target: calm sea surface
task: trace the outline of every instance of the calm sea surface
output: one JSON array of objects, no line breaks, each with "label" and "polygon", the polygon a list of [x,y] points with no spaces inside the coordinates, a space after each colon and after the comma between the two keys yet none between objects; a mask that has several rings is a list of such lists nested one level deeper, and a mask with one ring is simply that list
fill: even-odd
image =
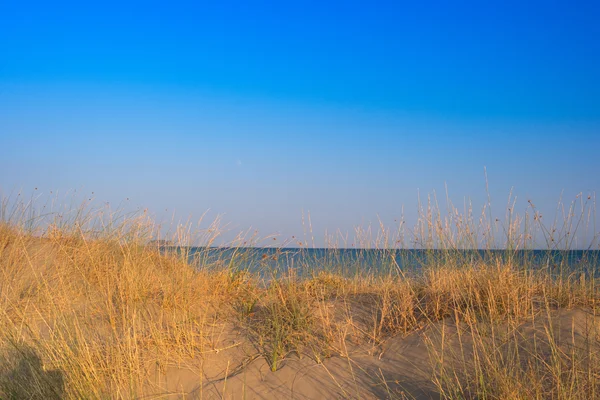
[{"label": "calm sea surface", "polygon": [[517,268],[547,269],[554,272],[583,272],[594,275],[600,271],[600,250],[459,250],[375,249],[331,249],[311,248],[307,249],[287,248],[243,248],[171,247],[166,249],[186,255],[197,266],[239,269],[245,269],[263,274],[280,273],[292,270],[301,275],[308,275],[320,271],[330,271],[350,275],[365,273],[385,273],[402,271],[406,272],[417,271],[425,266],[438,266],[450,264],[461,266],[469,266],[479,262],[489,262],[495,260],[509,262]]}]

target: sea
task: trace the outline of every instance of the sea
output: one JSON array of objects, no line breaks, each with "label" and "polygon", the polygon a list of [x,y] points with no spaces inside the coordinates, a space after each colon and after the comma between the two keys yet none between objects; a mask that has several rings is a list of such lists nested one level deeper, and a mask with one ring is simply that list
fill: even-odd
[{"label": "sea", "polygon": [[354,276],[358,274],[394,274],[417,273],[425,267],[441,267],[451,265],[455,267],[471,267],[475,265],[491,265],[496,262],[509,263],[512,267],[521,269],[546,270],[552,273],[561,274],[582,273],[589,276],[597,276],[600,271],[600,250],[516,250],[406,249],[305,248],[222,247],[163,247],[165,251],[174,251],[183,256],[199,268],[227,268],[233,270],[244,270],[268,277],[292,272],[300,276],[311,276],[322,271],[332,272],[346,276]]}]

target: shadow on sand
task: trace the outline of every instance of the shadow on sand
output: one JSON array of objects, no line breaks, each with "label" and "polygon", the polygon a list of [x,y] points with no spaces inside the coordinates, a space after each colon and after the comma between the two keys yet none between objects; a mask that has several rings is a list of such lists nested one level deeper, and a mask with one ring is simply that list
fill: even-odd
[{"label": "shadow on sand", "polygon": [[7,399],[21,399],[40,400],[44,399],[53,400],[62,399],[64,394],[64,381],[63,372],[59,370],[45,370],[41,359],[33,347],[18,345],[3,349],[0,353],[0,398]]}]

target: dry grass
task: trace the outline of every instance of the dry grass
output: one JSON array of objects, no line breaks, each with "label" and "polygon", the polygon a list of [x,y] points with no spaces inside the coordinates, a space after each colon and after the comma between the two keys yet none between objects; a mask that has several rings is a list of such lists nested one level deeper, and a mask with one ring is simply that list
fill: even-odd
[{"label": "dry grass", "polygon": [[[217,262],[191,265],[187,254],[167,253],[147,244],[154,228],[145,220],[126,218],[119,224],[105,224],[103,230],[86,231],[89,215],[63,224],[50,224],[41,232],[26,228],[18,214],[0,223],[0,394],[2,398],[154,398],[173,393],[159,378],[172,365],[186,365],[226,346],[224,336],[236,331],[236,344],[247,343],[252,350],[240,368],[257,358],[264,358],[274,373],[288,359],[310,357],[317,364],[332,356],[351,358],[351,349],[364,346],[375,356],[389,339],[421,332],[427,343],[431,362],[431,383],[442,398],[531,398],[582,399],[600,396],[600,328],[597,317],[600,293],[596,277],[586,272],[552,273],[547,269],[523,268],[523,263],[503,256],[465,260],[457,250],[465,243],[474,248],[482,232],[492,232],[492,228],[477,229],[481,221],[452,214],[445,219],[428,207],[417,230],[415,242],[448,251],[416,272],[390,268],[384,273],[344,274],[324,269],[303,277],[290,270],[269,278]],[[512,249],[526,247],[530,232],[519,236],[513,217],[506,232]],[[577,309],[584,317],[560,324],[561,311]],[[381,373],[388,398],[407,396],[388,385]],[[376,244],[384,249],[391,240],[384,229]],[[552,228],[540,228],[540,232],[552,232]]]}]

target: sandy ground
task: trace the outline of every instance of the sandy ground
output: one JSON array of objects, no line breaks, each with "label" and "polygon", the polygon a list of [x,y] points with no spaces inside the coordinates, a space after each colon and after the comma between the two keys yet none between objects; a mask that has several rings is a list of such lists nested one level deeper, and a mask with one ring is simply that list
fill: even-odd
[{"label": "sandy ground", "polygon": [[[432,354],[441,349],[441,338],[444,337],[445,361],[450,368],[463,369],[468,367],[469,362],[464,362],[463,354],[468,361],[473,351],[473,337],[471,332],[458,328],[450,323],[432,324],[410,334],[391,337],[378,346],[364,344],[355,346],[344,356],[335,355],[319,362],[306,355],[300,358],[295,354],[289,355],[281,364],[277,371],[272,372],[268,363],[249,342],[243,340],[233,328],[225,334],[220,344],[221,348],[206,354],[202,359],[192,360],[185,365],[169,366],[161,373],[156,373],[157,382],[162,386],[161,394],[167,388],[166,398],[219,399],[374,399],[436,399],[441,397],[433,382],[434,371],[439,365],[439,359]],[[540,339],[545,336],[544,327],[552,323],[556,329],[557,341],[565,343],[583,343],[592,326],[600,327],[600,319],[581,309],[557,311],[549,316],[538,316],[535,323],[524,322],[511,332],[513,338],[517,336],[523,349],[532,344],[537,334],[536,346],[549,346]],[[502,327],[497,327],[498,332],[502,331]]]}]

